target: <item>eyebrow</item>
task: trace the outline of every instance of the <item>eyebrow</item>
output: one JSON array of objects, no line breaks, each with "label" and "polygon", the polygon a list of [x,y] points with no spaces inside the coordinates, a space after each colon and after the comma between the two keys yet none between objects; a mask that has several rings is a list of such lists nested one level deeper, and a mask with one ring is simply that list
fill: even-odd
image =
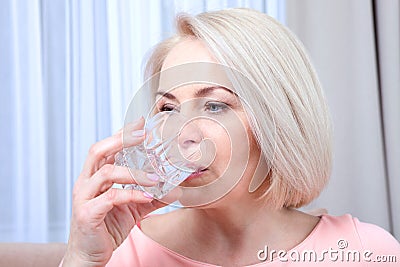
[{"label": "eyebrow", "polygon": [[[209,96],[214,91],[217,89],[221,89],[225,90],[234,95],[237,95],[226,87],[218,86],[209,86],[200,89],[196,91],[195,96],[196,97],[202,97]],[[158,92],[157,91],[156,96],[160,95],[167,98],[171,100],[176,100],[176,97],[172,94],[168,92]]]}]

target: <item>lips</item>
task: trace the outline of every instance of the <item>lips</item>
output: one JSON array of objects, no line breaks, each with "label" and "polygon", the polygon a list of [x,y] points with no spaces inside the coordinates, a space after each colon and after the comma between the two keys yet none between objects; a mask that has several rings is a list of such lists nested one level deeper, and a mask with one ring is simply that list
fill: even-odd
[{"label": "lips", "polygon": [[207,170],[207,168],[203,167],[201,167],[197,169],[196,172],[201,172]]},{"label": "lips", "polygon": [[208,169],[206,168],[202,168],[200,169],[199,169],[191,174],[186,180],[186,181],[189,180],[193,179],[198,178],[204,174]]},{"label": "lips", "polygon": [[198,173],[204,171],[208,169],[207,167],[203,165],[204,166],[192,164],[191,165],[187,164],[186,166],[188,169],[195,170],[193,173]]}]

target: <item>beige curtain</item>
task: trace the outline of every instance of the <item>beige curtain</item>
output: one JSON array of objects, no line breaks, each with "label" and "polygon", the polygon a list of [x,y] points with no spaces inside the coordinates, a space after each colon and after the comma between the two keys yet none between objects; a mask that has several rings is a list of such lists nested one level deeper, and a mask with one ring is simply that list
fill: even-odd
[{"label": "beige curtain", "polygon": [[361,0],[286,0],[287,10],[286,24],[297,34],[308,50],[318,72],[330,106],[334,127],[334,165],[330,183],[320,197],[308,207],[326,207],[331,214],[337,215],[349,213],[363,221],[376,224],[386,229],[400,239],[400,52],[400,5],[398,0],[373,1]]}]

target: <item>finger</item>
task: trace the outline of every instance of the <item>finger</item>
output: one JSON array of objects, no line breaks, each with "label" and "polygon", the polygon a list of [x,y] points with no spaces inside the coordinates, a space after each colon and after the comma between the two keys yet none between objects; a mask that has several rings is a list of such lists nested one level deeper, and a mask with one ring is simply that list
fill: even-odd
[{"label": "finger", "polygon": [[86,211],[91,210],[90,218],[96,221],[101,222],[103,221],[108,212],[110,212],[114,207],[126,204],[145,204],[150,203],[154,200],[142,191],[134,190],[126,190],[122,189],[110,188],[106,192],[87,202],[87,204],[91,209],[85,209]]},{"label": "finger", "polygon": [[[137,218],[142,218],[147,215],[147,214],[156,210],[164,207],[178,200],[182,196],[183,192],[181,188],[176,188],[169,192],[164,198],[160,200],[159,199],[155,199],[148,203],[142,204],[141,204],[139,208],[135,203],[129,203],[128,206],[132,211],[135,210],[136,215],[137,213]],[[145,196],[150,198],[149,194],[144,193]]]},{"label": "finger", "polygon": [[[82,171],[82,178],[89,178],[101,167],[109,160],[109,158],[115,154],[123,148],[122,133],[118,131],[118,133],[101,141],[100,141],[93,145],[91,147]],[[136,131],[142,129],[144,125],[144,120],[145,119],[141,118],[129,126],[129,130]],[[140,136],[132,136],[129,140],[131,146],[140,144],[144,140],[144,136],[142,135]]]},{"label": "finger", "polygon": [[178,201],[183,194],[183,192],[181,188],[179,187],[177,187],[172,190],[165,196],[161,199],[159,199],[155,200],[155,207],[160,208],[173,203],[176,201]]},{"label": "finger", "polygon": [[106,157],[105,162],[105,164],[115,164],[115,155],[108,155],[110,156]]},{"label": "finger", "polygon": [[[148,203],[140,204],[139,208],[136,203],[129,203],[128,206],[130,210],[135,211],[133,212],[137,214],[137,219],[141,219],[143,218],[148,214],[156,210],[164,207],[178,200],[182,196],[183,192],[181,188],[175,188],[170,192],[161,200],[155,199]],[[143,194],[147,197],[151,197],[145,193]]]},{"label": "finger", "polygon": [[[142,117],[137,120],[137,121],[130,123],[126,124],[122,130],[123,142],[123,146],[126,147],[137,145],[137,137],[140,137],[144,135],[144,123],[145,121],[143,117]],[[139,122],[140,127],[136,126]]]},{"label": "finger", "polygon": [[108,190],[114,183],[123,184],[138,184],[144,186],[153,186],[159,182],[160,178],[156,174],[152,174],[146,173],[140,170],[131,169],[126,167],[112,165],[110,164],[106,164],[99,169],[90,179],[86,179],[85,182],[80,184],[82,188],[80,191],[83,198],[87,199],[91,199]]}]

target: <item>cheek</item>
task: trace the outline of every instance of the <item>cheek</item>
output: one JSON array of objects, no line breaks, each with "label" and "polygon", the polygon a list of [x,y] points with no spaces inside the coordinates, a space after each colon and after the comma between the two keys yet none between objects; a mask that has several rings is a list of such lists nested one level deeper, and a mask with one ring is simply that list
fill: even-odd
[{"label": "cheek", "polygon": [[230,159],[232,155],[232,147],[230,135],[225,128],[214,122],[212,122],[207,125],[206,129],[208,130],[204,133],[204,137],[209,139],[212,144],[212,149],[209,149],[209,153],[213,154],[214,160],[212,164],[214,168],[220,169],[224,169],[228,166]]},{"label": "cheek", "polygon": [[214,169],[219,170],[220,174],[228,169],[243,171],[246,167],[249,160],[250,150],[253,145],[251,143],[253,139],[251,132],[247,126],[241,122],[233,124],[228,122],[224,124],[210,121],[205,128],[204,137],[208,138],[213,144],[215,151],[212,152],[215,153],[214,160],[212,165]]}]

